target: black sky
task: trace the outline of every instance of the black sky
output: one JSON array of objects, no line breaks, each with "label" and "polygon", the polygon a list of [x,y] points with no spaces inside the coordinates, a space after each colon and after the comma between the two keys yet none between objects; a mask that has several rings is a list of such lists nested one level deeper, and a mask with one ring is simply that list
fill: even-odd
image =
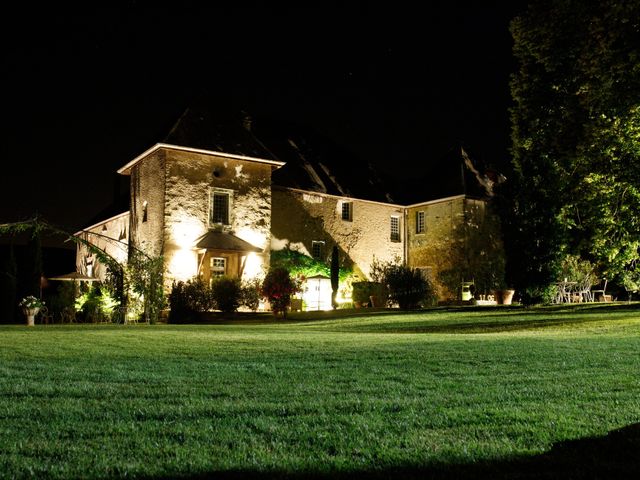
[{"label": "black sky", "polygon": [[255,114],[305,125],[330,138],[399,180],[442,157],[447,150],[463,141],[482,161],[499,166],[508,160],[508,79],[513,67],[508,21],[523,9],[523,2],[461,2],[449,1],[397,6],[392,3],[355,2],[346,7],[332,7],[330,3],[293,7],[199,7],[183,2],[180,7],[153,7],[133,1],[118,8],[76,10],[27,6],[3,16],[1,34],[3,54],[3,103],[2,180],[0,184],[0,222],[30,217],[36,211],[52,222],[74,229],[81,228],[112,201],[115,170],[164,137],[185,107],[200,100],[231,103]]}]

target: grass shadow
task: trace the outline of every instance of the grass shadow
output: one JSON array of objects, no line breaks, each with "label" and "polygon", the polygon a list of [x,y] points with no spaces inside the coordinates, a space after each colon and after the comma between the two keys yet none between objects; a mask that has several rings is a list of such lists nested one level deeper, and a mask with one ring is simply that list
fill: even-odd
[{"label": "grass shadow", "polygon": [[[276,317],[270,312],[238,312],[231,314],[219,312],[210,312],[199,314],[196,321],[180,323],[184,325],[233,325],[237,326],[276,325],[298,324],[363,317],[408,316],[415,321],[417,315],[433,316],[427,320],[434,324],[412,325],[390,325],[384,328],[369,329],[365,326],[359,331],[363,333],[452,334],[474,334],[511,332],[542,329],[553,327],[573,326],[602,320],[602,315],[621,314],[632,312],[640,312],[640,302],[630,304],[626,303],[612,304],[581,304],[526,307],[518,305],[502,306],[442,306],[410,311],[391,308],[375,308],[343,309],[324,311],[290,312],[286,318]],[[474,313],[473,319],[460,323],[452,323],[443,317],[444,323],[438,321],[437,314]]]},{"label": "grass shadow", "polygon": [[640,478],[640,424],[633,424],[602,436],[562,442],[554,445],[548,452],[538,455],[471,464],[411,466],[398,465],[379,469],[323,472],[308,471],[304,472],[238,470],[209,472],[205,474],[164,477],[147,477],[150,478],[180,478],[196,480],[214,479],[227,479],[231,480],[248,479],[332,480],[355,479],[375,480],[390,479],[459,479],[463,480],[480,479],[578,479],[582,480],[595,479],[620,479]]}]

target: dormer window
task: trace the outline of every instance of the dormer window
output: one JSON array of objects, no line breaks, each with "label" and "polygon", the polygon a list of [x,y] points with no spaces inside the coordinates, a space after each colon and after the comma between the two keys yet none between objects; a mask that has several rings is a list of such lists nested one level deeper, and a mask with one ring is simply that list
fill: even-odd
[{"label": "dormer window", "polygon": [[211,224],[224,225],[230,225],[230,212],[232,193],[230,190],[214,189],[211,194],[211,213],[210,220]]},{"label": "dormer window", "polygon": [[425,212],[423,211],[419,211],[417,212],[416,213],[416,233],[419,234],[425,233]]},{"label": "dormer window", "polygon": [[343,201],[341,205],[341,216],[342,220],[348,221],[352,221],[353,206],[352,202],[349,202]]}]

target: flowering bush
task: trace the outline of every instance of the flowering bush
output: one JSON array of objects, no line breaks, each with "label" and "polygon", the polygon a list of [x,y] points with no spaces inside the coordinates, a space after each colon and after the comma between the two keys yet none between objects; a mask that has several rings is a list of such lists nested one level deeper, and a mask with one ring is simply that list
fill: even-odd
[{"label": "flowering bush", "polygon": [[44,306],[44,302],[38,298],[32,295],[29,295],[21,300],[19,304],[20,307],[26,309],[41,308]]},{"label": "flowering bush", "polygon": [[291,278],[288,270],[280,267],[270,269],[262,284],[262,294],[267,298],[271,305],[271,309],[276,316],[280,313],[286,318],[286,311],[290,304],[291,295],[301,290],[300,283]]}]

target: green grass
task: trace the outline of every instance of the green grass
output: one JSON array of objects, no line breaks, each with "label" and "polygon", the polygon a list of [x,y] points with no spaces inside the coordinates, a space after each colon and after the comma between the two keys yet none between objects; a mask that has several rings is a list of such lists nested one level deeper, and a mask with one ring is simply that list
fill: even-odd
[{"label": "green grass", "polygon": [[0,326],[0,478],[39,478],[204,477],[215,473],[236,476],[327,476],[354,475],[407,476],[492,473],[508,475],[519,469],[517,462],[539,459],[551,473],[558,458],[548,459],[549,451],[567,440],[603,437],[609,432],[640,423],[640,310],[635,306],[606,308],[466,309],[408,313],[372,312],[368,317],[340,311],[339,316],[302,314],[283,323],[272,320],[224,322],[215,325],[61,326]]}]

